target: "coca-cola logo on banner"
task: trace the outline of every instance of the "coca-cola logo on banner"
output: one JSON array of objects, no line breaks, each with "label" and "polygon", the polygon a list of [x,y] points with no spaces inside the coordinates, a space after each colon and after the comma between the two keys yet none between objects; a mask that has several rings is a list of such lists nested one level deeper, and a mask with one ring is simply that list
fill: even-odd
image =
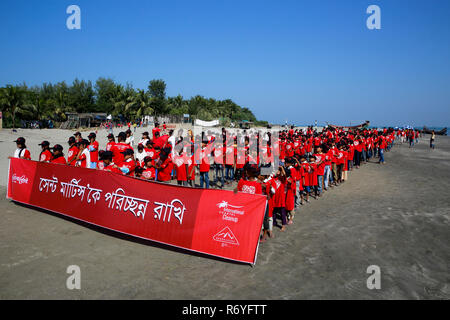
[{"label": "coca-cola logo on banner", "polygon": [[28,184],[28,177],[27,177],[24,175],[20,176],[20,177],[15,174],[14,173],[12,177],[12,181],[13,183],[22,184]]}]

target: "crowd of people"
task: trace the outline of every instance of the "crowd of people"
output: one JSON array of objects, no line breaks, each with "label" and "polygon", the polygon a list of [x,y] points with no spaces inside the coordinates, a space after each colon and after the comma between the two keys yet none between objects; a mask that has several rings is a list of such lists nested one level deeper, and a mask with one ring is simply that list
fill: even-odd
[{"label": "crowd of people", "polygon": [[[218,134],[203,132],[195,137],[190,129],[185,137],[181,129],[176,135],[173,130],[168,131],[156,124],[151,133],[144,132],[140,140],[136,143],[131,129],[121,132],[116,136],[109,133],[104,150],[100,148],[96,133],[92,132],[84,139],[79,131],[69,138],[67,155],[64,154],[64,147],[58,144],[51,147],[49,141],[43,141],[40,145],[42,149],[38,161],[108,171],[142,179],[175,184],[193,187],[198,176],[200,188],[223,188],[228,184],[231,190],[235,184],[234,192],[242,192],[267,195],[268,203],[261,240],[263,242],[273,236],[273,228],[281,220],[280,230],[284,231],[294,220],[296,209],[309,202],[311,198],[318,199],[329,189],[345,183],[348,178],[348,172],[357,169],[372,159],[381,164],[385,164],[384,154],[391,149],[396,139],[402,143],[408,141],[412,147],[418,140],[418,132],[414,130],[392,129],[348,129],[328,127],[319,132],[310,127],[304,130],[287,129],[276,132],[276,139],[271,132],[258,132],[252,137],[243,133],[234,134],[224,129]],[[14,157],[32,160],[30,153],[26,147],[25,140],[22,136],[16,140],[17,148]],[[210,184],[210,173],[214,178]]]}]

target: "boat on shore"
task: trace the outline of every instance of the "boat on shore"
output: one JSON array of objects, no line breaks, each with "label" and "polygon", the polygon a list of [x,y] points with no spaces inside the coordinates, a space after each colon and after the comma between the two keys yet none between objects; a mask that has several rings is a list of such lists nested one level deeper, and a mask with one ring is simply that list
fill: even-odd
[{"label": "boat on shore", "polygon": [[335,129],[363,129],[369,127],[370,123],[368,120],[363,123],[358,125],[352,126],[338,126],[330,124],[327,125]]},{"label": "boat on shore", "polygon": [[[447,135],[447,128],[443,128],[443,129],[438,131],[434,130],[434,131],[436,135]],[[422,132],[428,134],[432,134],[432,132],[433,130],[428,128],[425,125],[422,130]]]}]

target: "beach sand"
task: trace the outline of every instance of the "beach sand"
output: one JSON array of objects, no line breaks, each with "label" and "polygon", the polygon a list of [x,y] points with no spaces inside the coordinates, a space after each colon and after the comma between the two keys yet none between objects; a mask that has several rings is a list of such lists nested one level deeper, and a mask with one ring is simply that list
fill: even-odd
[{"label": "beach sand", "polygon": [[[275,237],[260,245],[256,266],[228,262],[195,254],[122,235],[53,214],[19,205],[5,199],[8,157],[15,149],[14,139],[24,135],[34,160],[39,154],[38,142],[45,140],[67,146],[67,137],[74,132],[61,130],[20,130],[15,134],[3,129],[0,133],[0,220],[0,299],[450,299],[450,225],[450,137],[437,137],[436,150],[430,151],[427,136],[411,150],[407,144],[397,145],[385,155],[387,165],[369,163],[349,173],[349,180],[340,186],[331,189],[319,200],[312,199],[297,211],[294,224],[289,226],[284,234],[275,229]],[[66,270],[69,265],[78,265],[81,269],[81,290],[67,290],[66,285],[67,275]],[[381,270],[381,289],[369,290],[366,285],[369,265],[378,265]],[[102,131],[98,135],[102,147],[107,133]]]}]

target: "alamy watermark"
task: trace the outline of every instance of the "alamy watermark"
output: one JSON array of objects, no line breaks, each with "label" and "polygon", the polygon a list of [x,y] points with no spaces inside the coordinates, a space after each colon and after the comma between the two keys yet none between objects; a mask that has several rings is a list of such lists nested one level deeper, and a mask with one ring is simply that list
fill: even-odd
[{"label": "alamy watermark", "polygon": [[81,271],[79,266],[77,265],[71,265],[67,267],[66,273],[71,275],[67,278],[66,283],[66,285],[67,289],[72,290],[76,289],[79,290],[81,289]]},{"label": "alamy watermark", "polygon": [[73,29],[80,30],[81,28],[81,10],[79,6],[75,5],[71,5],[67,7],[66,12],[66,13],[71,15],[66,19],[66,25],[69,30],[75,30]]},{"label": "alamy watermark", "polygon": [[375,265],[371,265],[367,268],[366,272],[371,275],[367,278],[366,284],[368,289],[370,290],[377,289],[377,290],[381,289],[381,270],[379,266]]},{"label": "alamy watermark", "polygon": [[374,29],[378,30],[381,29],[381,10],[379,6],[377,5],[371,5],[367,8],[366,13],[371,15],[366,19],[366,25],[369,30],[374,30]]}]

